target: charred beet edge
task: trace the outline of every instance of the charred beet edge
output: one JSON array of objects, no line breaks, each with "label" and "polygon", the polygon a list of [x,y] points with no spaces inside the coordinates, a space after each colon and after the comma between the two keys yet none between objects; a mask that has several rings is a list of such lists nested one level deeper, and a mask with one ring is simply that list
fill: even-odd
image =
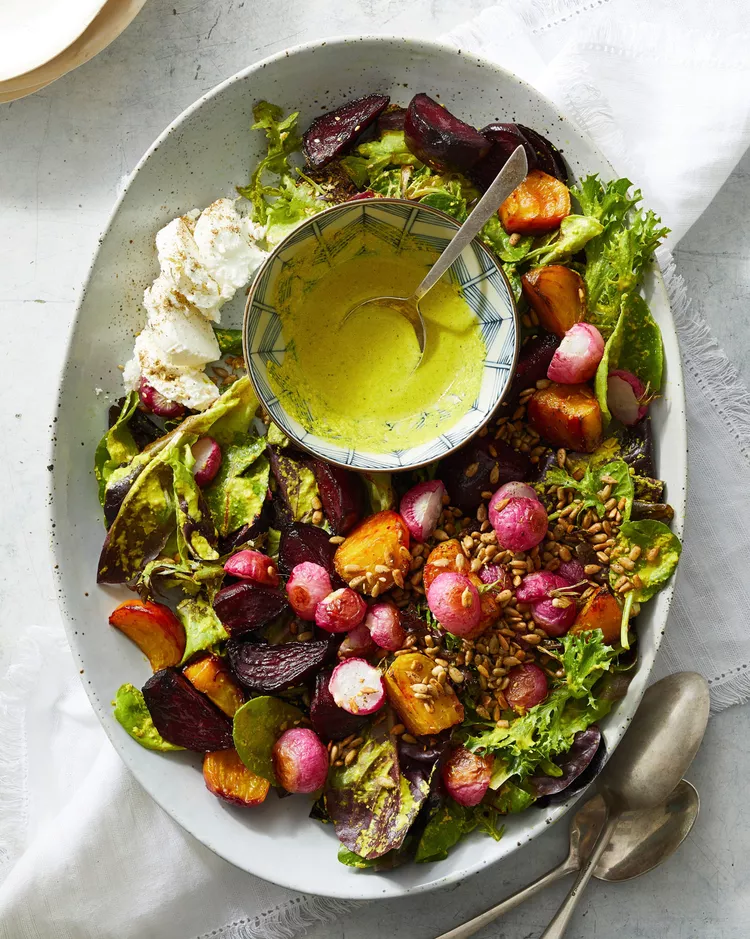
[{"label": "charred beet edge", "polygon": [[510,404],[514,404],[520,392],[534,385],[538,381],[546,378],[548,369],[553,356],[559,345],[561,340],[550,333],[545,332],[531,338],[526,341],[521,350],[515,374],[506,400]]},{"label": "charred beet edge", "polygon": [[284,594],[274,588],[246,582],[232,584],[220,590],[214,602],[214,610],[230,635],[235,636],[257,629],[271,622],[288,609],[288,603]]},{"label": "charred beet edge", "polygon": [[361,479],[354,473],[337,466],[314,459],[312,466],[325,514],[335,534],[346,535],[362,518],[364,502],[364,494]]},{"label": "charred beet edge", "polygon": [[306,562],[312,562],[325,568],[330,575],[335,575],[333,560],[336,550],[336,545],[330,543],[329,536],[323,529],[307,524],[291,524],[282,530],[279,548],[279,567],[281,572],[288,575],[299,564]]},{"label": "charred beet edge", "polygon": [[367,722],[367,718],[351,714],[336,704],[329,689],[329,682],[332,672],[327,670],[316,675],[313,695],[310,706],[310,718],[314,731],[324,740],[340,740],[353,733],[357,733]]},{"label": "charred beet edge", "polygon": [[537,161],[537,168],[567,184],[568,180],[568,171],[561,153],[549,140],[531,128],[519,124],[517,126],[534,149]]},{"label": "charred beet edge", "polygon": [[[451,497],[451,504],[468,514],[473,514],[482,502],[482,492],[496,489],[505,482],[528,479],[532,468],[527,457],[507,444],[488,435],[483,438],[473,438],[469,443],[441,461],[438,473]],[[467,475],[466,470],[471,466],[477,466],[472,475]],[[496,467],[498,476],[495,480],[491,478]]]},{"label": "charred beet edge", "polygon": [[155,672],[142,688],[144,699],[156,728],[165,739],[174,744],[190,750],[202,752],[230,749],[233,745],[232,726],[228,718],[205,697],[175,668],[170,667]]},{"label": "charred beet edge", "polygon": [[406,114],[406,108],[396,105],[390,105],[380,116],[377,121],[376,130],[381,136],[384,132],[391,131],[403,131]]},{"label": "charred beet edge", "polygon": [[480,133],[491,142],[490,150],[486,154],[471,170],[469,174],[471,179],[480,189],[485,190],[489,187],[512,154],[519,145],[523,146],[527,157],[529,173],[538,168],[535,150],[516,124],[508,123],[492,123],[481,129]]},{"label": "charred beet edge", "polygon": [[424,163],[439,172],[450,170],[465,172],[471,169],[490,149],[490,142],[474,128],[457,118],[428,95],[422,93],[414,96],[408,107],[404,123],[405,138],[409,150]]},{"label": "charred beet edge", "polygon": [[625,429],[622,438],[622,458],[632,469],[636,474],[646,477],[655,477],[656,473],[655,469],[654,452],[651,418],[647,415],[636,424]]},{"label": "charred beet edge", "polygon": [[379,116],[389,104],[390,98],[385,95],[374,94],[350,101],[333,111],[316,117],[303,137],[303,151],[309,165],[313,167],[322,167],[346,151],[361,133],[365,131]]},{"label": "charred beet edge", "polygon": [[282,645],[270,645],[230,640],[227,645],[227,653],[231,669],[239,681],[249,690],[267,694],[273,694],[301,684],[314,675],[335,653],[337,642],[330,640],[318,640],[302,643],[290,643]]}]

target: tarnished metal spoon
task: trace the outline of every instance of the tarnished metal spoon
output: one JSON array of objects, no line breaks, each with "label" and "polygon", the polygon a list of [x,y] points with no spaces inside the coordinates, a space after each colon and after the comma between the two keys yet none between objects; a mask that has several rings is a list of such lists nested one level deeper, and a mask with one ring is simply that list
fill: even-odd
[{"label": "tarnished metal spoon", "polygon": [[438,258],[426,276],[409,297],[380,296],[361,301],[348,311],[343,322],[368,306],[386,307],[405,317],[415,330],[419,346],[420,356],[424,353],[426,341],[426,329],[419,302],[440,279],[479,233],[490,218],[494,215],[505,200],[525,178],[528,172],[528,164],[524,147],[518,146],[495,179]]},{"label": "tarnished metal spoon", "polygon": [[[611,882],[619,882],[635,878],[652,870],[673,854],[688,835],[698,816],[700,804],[698,793],[688,780],[682,780],[664,803],[653,808],[625,813],[620,816],[611,839],[593,872],[595,878]],[[569,874],[580,870],[584,859],[591,851],[607,815],[607,809],[602,795],[597,795],[586,803],[576,814],[571,824],[569,854],[565,861],[507,900],[455,929],[442,935],[437,939],[466,939],[496,919]]]},{"label": "tarnished metal spoon", "polygon": [[[600,794],[588,802],[576,815],[572,824],[570,854],[565,862],[516,894],[467,923],[441,935],[438,939],[464,939],[572,871],[579,870],[579,875],[569,895],[542,939],[558,939],[562,936],[584,886],[602,863],[607,871],[634,870],[635,841],[620,855],[620,832],[641,830],[649,838],[649,826],[662,810],[674,815],[666,806],[683,804],[686,817],[682,823],[661,827],[666,837],[667,828],[675,840],[671,850],[662,845],[644,864],[643,869],[625,876],[601,879],[626,879],[651,869],[671,854],[684,839],[696,817],[699,805],[698,798],[672,803],[672,794],[695,755],[705,732],[709,710],[708,685],[702,677],[694,673],[678,673],[661,680],[648,689],[625,736],[598,779]],[[633,826],[633,810],[646,813],[641,821],[645,828]],[[627,827],[618,829],[621,820]]]}]

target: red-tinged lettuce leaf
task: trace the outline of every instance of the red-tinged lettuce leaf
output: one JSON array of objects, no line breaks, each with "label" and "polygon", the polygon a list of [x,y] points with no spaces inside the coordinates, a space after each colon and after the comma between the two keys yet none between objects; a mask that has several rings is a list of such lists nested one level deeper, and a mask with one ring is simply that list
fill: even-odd
[{"label": "red-tinged lettuce leaf", "polygon": [[220,536],[225,537],[245,526],[252,526],[260,515],[266,499],[269,477],[269,463],[265,453],[265,442],[261,437],[238,437],[235,442],[222,449],[222,464],[216,479],[205,489],[204,496]]},{"label": "red-tinged lettuce leaf", "polygon": [[348,767],[333,768],[329,774],[326,790],[326,806],[334,825],[338,838],[345,847],[366,860],[381,857],[390,851],[400,847],[429,792],[429,781],[417,774],[411,780],[400,772],[396,746],[391,736],[377,737],[370,735],[360,750],[357,759]]},{"label": "red-tinged lettuce leaf", "polygon": [[554,775],[548,773],[531,776],[527,781],[537,796],[548,796],[568,790],[594,759],[599,749],[602,738],[601,731],[597,725],[593,725],[586,729],[576,734],[570,749],[553,760],[553,764],[560,772]]},{"label": "red-tinged lettuce leaf", "polygon": [[132,391],[127,397],[116,420],[103,437],[97,447],[95,455],[95,474],[98,484],[99,499],[104,508],[106,486],[113,472],[122,465],[130,462],[140,451],[130,431],[128,424],[138,404],[138,395]]}]

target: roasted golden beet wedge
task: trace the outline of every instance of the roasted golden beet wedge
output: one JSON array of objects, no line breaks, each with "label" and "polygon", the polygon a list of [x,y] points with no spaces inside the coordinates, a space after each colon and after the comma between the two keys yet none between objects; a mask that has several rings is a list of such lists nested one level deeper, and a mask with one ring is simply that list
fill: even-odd
[{"label": "roasted golden beet wedge", "polygon": [[535,235],[553,231],[571,211],[570,191],[564,183],[552,176],[539,170],[532,170],[525,179],[502,204],[498,214],[507,233],[530,234]]},{"label": "roasted golden beet wedge", "polygon": [[522,276],[521,281],[524,296],[536,314],[542,327],[562,339],[572,326],[585,319],[586,310],[584,281],[577,272],[563,265],[550,265],[545,267],[534,268]]},{"label": "roasted golden beet wedge", "polygon": [[254,773],[243,764],[236,750],[228,749],[204,754],[203,773],[207,788],[215,795],[225,801],[236,805],[251,806],[261,804],[265,799],[270,788],[270,782]]},{"label": "roasted golden beet wedge", "polygon": [[[430,552],[423,570],[423,584],[426,592],[434,580],[440,573],[467,573],[469,568],[469,562],[461,545],[457,539],[450,539],[439,544]],[[457,560],[460,555],[464,560],[460,567]]]},{"label": "roasted golden beet wedge", "polygon": [[109,618],[109,623],[122,632],[137,645],[147,657],[154,671],[178,664],[182,659],[186,645],[186,637],[184,628],[173,612],[162,604],[134,599],[123,602],[113,611]]},{"label": "roasted golden beet wedge", "polygon": [[529,401],[527,407],[527,420],[544,440],[555,446],[588,453],[594,452],[601,442],[603,429],[601,410],[593,390],[586,384],[565,385],[552,383],[549,387],[536,391]]},{"label": "roasted golden beet wedge", "polygon": [[439,733],[443,730],[461,723],[464,717],[463,705],[455,694],[443,694],[429,702],[417,697],[413,686],[429,682],[434,664],[429,657],[421,653],[416,652],[398,656],[386,672],[384,678],[388,700],[411,735],[417,736]]},{"label": "roasted golden beet wedge", "polygon": [[601,586],[587,600],[579,612],[573,625],[570,630],[571,633],[580,633],[597,629],[601,629],[606,643],[611,645],[620,640],[621,628],[622,610],[617,600],[607,587]]},{"label": "roasted golden beet wedge", "polygon": [[244,693],[240,687],[235,681],[227,665],[219,656],[210,653],[190,663],[182,672],[199,692],[203,693],[229,717],[233,717],[235,713],[244,702]]},{"label": "roasted golden beet wedge", "polygon": [[336,551],[334,562],[337,573],[353,588],[374,597],[384,593],[396,584],[403,587],[404,579],[408,574],[410,565],[409,544],[409,532],[401,516],[396,512],[388,510],[376,514],[366,519],[354,529]]}]

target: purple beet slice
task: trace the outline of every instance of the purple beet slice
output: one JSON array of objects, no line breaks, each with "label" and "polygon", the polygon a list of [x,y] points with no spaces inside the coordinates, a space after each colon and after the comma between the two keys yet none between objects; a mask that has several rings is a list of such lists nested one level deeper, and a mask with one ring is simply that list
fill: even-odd
[{"label": "purple beet slice", "polygon": [[546,378],[548,369],[555,352],[559,345],[561,340],[553,334],[545,332],[531,338],[526,341],[521,349],[516,369],[507,399],[508,403],[514,402],[520,392],[534,385],[538,381]]},{"label": "purple beet slice", "polygon": [[480,189],[485,190],[489,187],[512,154],[519,145],[523,146],[527,156],[529,172],[538,168],[536,154],[534,148],[516,124],[510,123],[492,123],[483,128],[480,133],[492,143],[486,155],[474,165],[469,174],[471,179]]},{"label": "purple beet slice", "polygon": [[[440,463],[437,476],[442,480],[450,497],[450,504],[467,514],[474,513],[482,501],[482,491],[493,491],[506,482],[527,479],[531,468],[528,458],[505,442],[487,437],[475,438]],[[494,482],[490,479],[497,466],[498,475]]]},{"label": "purple beet slice", "polygon": [[358,136],[370,126],[388,106],[390,99],[388,95],[373,94],[350,101],[335,110],[315,118],[303,136],[303,151],[310,167],[322,167],[345,152],[351,146]]},{"label": "purple beet slice", "polygon": [[310,705],[310,718],[313,729],[324,740],[340,740],[353,733],[357,733],[367,722],[367,718],[351,714],[336,704],[328,686],[332,671],[327,670],[316,674],[314,690]]},{"label": "purple beet slice", "polygon": [[550,175],[554,176],[566,184],[568,180],[568,171],[561,153],[549,140],[531,128],[519,124],[518,127],[533,148],[537,161],[537,168]]},{"label": "purple beet slice", "polygon": [[408,107],[404,123],[405,138],[409,150],[424,163],[439,172],[450,170],[465,172],[471,169],[490,149],[490,143],[479,131],[457,118],[428,95],[421,93],[414,96]]},{"label": "purple beet slice", "polygon": [[315,460],[312,465],[325,514],[335,534],[344,535],[352,529],[360,520],[363,514],[364,496],[362,481],[358,475],[341,467]]},{"label": "purple beet slice", "polygon": [[270,645],[230,640],[227,645],[227,653],[230,666],[237,679],[249,690],[266,694],[272,694],[302,684],[322,667],[333,653],[336,644],[326,639],[301,643],[295,642],[279,645]]},{"label": "purple beet slice", "polygon": [[175,668],[170,667],[155,672],[142,688],[145,702],[157,730],[170,743],[194,751],[203,752],[229,749],[233,747],[232,722],[202,694]]},{"label": "purple beet slice", "polygon": [[233,583],[221,589],[214,600],[214,610],[230,635],[235,636],[257,629],[271,622],[289,608],[286,596],[277,589],[248,582]]},{"label": "purple beet slice", "polygon": [[380,135],[387,131],[402,131],[404,128],[404,123],[407,109],[396,105],[390,105],[380,116],[377,122],[376,129]]},{"label": "purple beet slice", "polygon": [[331,574],[335,574],[333,559],[337,546],[330,543],[329,534],[322,529],[311,525],[301,523],[289,525],[282,530],[279,547],[279,567],[282,573],[289,575],[295,566],[304,562],[310,562],[318,564],[323,567]]}]

